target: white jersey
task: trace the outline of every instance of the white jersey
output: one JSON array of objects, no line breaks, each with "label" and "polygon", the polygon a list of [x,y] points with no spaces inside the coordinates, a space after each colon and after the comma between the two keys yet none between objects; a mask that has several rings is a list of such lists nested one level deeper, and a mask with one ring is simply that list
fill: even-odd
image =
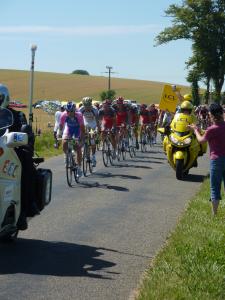
[{"label": "white jersey", "polygon": [[55,116],[55,123],[54,130],[56,133],[59,128],[60,120],[62,112],[60,111],[56,111]]},{"label": "white jersey", "polygon": [[81,112],[83,116],[84,122],[85,127],[89,127],[93,129],[94,129],[98,126],[97,125],[96,119],[98,119],[98,109],[92,106],[90,110],[87,110],[83,107],[81,107],[79,111]]}]

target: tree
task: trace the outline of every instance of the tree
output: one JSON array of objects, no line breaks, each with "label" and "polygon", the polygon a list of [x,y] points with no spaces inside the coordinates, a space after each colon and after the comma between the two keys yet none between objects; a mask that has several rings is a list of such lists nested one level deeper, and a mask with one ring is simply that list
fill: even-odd
[{"label": "tree", "polygon": [[113,100],[114,99],[116,94],[115,90],[106,90],[108,91],[104,91],[100,93],[100,97],[103,102],[106,98],[107,99]]},{"label": "tree", "polygon": [[72,72],[72,74],[85,75],[91,75],[85,70],[76,70]]},{"label": "tree", "polygon": [[182,5],[170,5],[168,9],[165,11],[166,15],[173,18],[172,22],[172,26],[167,28],[159,34],[156,38],[157,45],[161,45],[173,40],[184,39],[192,41],[192,47],[193,53],[192,62],[189,62],[191,66],[198,69],[198,73],[204,75],[200,78],[205,78],[209,88],[209,81],[212,80],[214,84],[215,92],[217,101],[220,101],[222,87],[224,83],[225,67],[225,0],[187,0],[182,2]]},{"label": "tree", "polygon": [[189,73],[187,77],[187,81],[191,83],[192,88],[193,104],[197,106],[200,104],[199,90],[199,86],[198,84],[200,77],[200,75],[197,69],[193,68],[193,69],[189,71]]}]

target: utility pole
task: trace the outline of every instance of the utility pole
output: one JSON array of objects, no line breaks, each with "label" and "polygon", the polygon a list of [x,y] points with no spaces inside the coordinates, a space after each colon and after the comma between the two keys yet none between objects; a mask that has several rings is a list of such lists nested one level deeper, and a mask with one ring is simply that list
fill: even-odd
[{"label": "utility pole", "polygon": [[106,70],[107,68],[108,70],[107,72],[103,72],[108,74],[108,90],[111,90],[111,74],[114,73],[116,73],[111,71],[113,68],[112,66],[106,66]]}]

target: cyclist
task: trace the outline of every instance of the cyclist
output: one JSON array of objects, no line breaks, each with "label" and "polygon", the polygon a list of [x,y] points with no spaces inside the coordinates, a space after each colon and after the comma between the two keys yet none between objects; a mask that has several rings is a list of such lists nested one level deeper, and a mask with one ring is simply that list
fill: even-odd
[{"label": "cyclist", "polygon": [[107,130],[111,130],[110,134],[110,138],[114,151],[114,159],[116,155],[116,146],[117,146],[115,137],[116,121],[116,113],[111,104],[112,104],[112,101],[108,99],[105,99],[105,100],[102,107],[99,111],[99,119],[101,123],[102,139],[103,141],[104,139],[105,131]]},{"label": "cyclist", "polygon": [[158,111],[155,106],[155,104],[151,104],[148,109],[149,111],[149,121],[150,127],[153,132],[153,141],[154,145],[156,143],[157,131],[157,125],[159,116]]},{"label": "cyclist", "polygon": [[209,112],[206,105],[201,105],[198,113],[198,119],[199,119],[201,126],[202,124],[202,129],[206,129],[208,127],[209,123]]},{"label": "cyclist", "polygon": [[[118,142],[120,138],[120,135],[124,135],[124,137],[127,137],[128,134],[127,129],[127,125],[131,124],[130,123],[130,116],[128,108],[124,102],[124,98],[120,96],[116,99],[116,102],[113,107],[115,109],[116,113],[116,126],[118,130],[116,134],[116,138]],[[120,130],[119,130],[121,127],[121,133]]]},{"label": "cyclist", "polygon": [[[99,116],[98,109],[94,106],[92,104],[92,98],[90,97],[84,97],[82,100],[82,102],[83,106],[81,107],[79,111],[82,113],[84,121],[84,125],[87,133],[91,129],[96,131],[96,129],[100,130],[99,121]],[[95,167],[96,165],[96,159],[95,155],[96,151],[96,148],[95,137],[91,146],[92,152],[92,157],[91,162],[92,160],[92,166]]]},{"label": "cyclist", "polygon": [[134,133],[136,141],[136,149],[139,149],[138,136],[138,131],[139,119],[139,115],[138,108],[136,104],[131,104],[130,109],[130,125],[134,127]]},{"label": "cyclist", "polygon": [[60,119],[61,115],[65,110],[64,104],[63,106],[62,104],[56,112],[55,115],[55,124],[53,132],[55,141],[54,148],[58,149],[57,148],[59,147],[59,143],[57,139],[57,134],[59,127]]},{"label": "cyclist", "polygon": [[75,106],[72,102],[68,102],[65,108],[67,110],[66,111],[62,113],[60,120],[59,128],[58,137],[62,137],[63,141],[62,142],[63,150],[65,154],[65,164],[66,162],[66,155],[68,144],[66,139],[70,139],[74,137],[79,139],[80,141],[76,148],[77,154],[78,172],[78,176],[81,177],[82,175],[81,165],[82,161],[82,153],[81,149],[84,138],[85,130],[83,117],[81,113],[77,111],[76,110]]},{"label": "cyclist", "polygon": [[146,104],[141,104],[140,109],[140,125],[141,123],[140,135],[140,137],[143,131],[146,132],[146,127],[149,125],[150,121],[150,114]]}]

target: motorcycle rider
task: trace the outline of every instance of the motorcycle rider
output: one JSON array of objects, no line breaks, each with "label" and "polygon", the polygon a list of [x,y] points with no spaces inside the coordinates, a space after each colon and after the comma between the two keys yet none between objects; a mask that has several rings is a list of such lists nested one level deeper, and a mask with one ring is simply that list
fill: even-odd
[{"label": "motorcycle rider", "polygon": [[21,181],[21,213],[18,221],[17,226],[19,230],[24,230],[28,228],[27,221],[26,217],[32,217],[37,214],[40,214],[39,210],[36,203],[36,198],[35,183],[37,176],[36,170],[33,164],[34,140],[34,135],[31,127],[27,123],[26,117],[22,111],[17,111],[9,107],[10,96],[8,89],[4,84],[0,84],[0,108],[6,108],[12,112],[13,116],[13,125],[9,129],[10,132],[26,132],[28,135],[28,145],[15,148],[15,152],[20,160],[22,166]]},{"label": "motorcycle rider", "polygon": [[174,122],[176,122],[177,118],[179,118],[181,113],[185,115],[188,115],[192,118],[190,119],[192,123],[196,123],[197,119],[194,115],[193,113],[192,115],[193,107],[193,106],[191,102],[189,101],[183,101],[180,106],[180,108],[179,113],[176,113],[174,117],[174,118],[171,123],[171,127],[173,127]]}]

